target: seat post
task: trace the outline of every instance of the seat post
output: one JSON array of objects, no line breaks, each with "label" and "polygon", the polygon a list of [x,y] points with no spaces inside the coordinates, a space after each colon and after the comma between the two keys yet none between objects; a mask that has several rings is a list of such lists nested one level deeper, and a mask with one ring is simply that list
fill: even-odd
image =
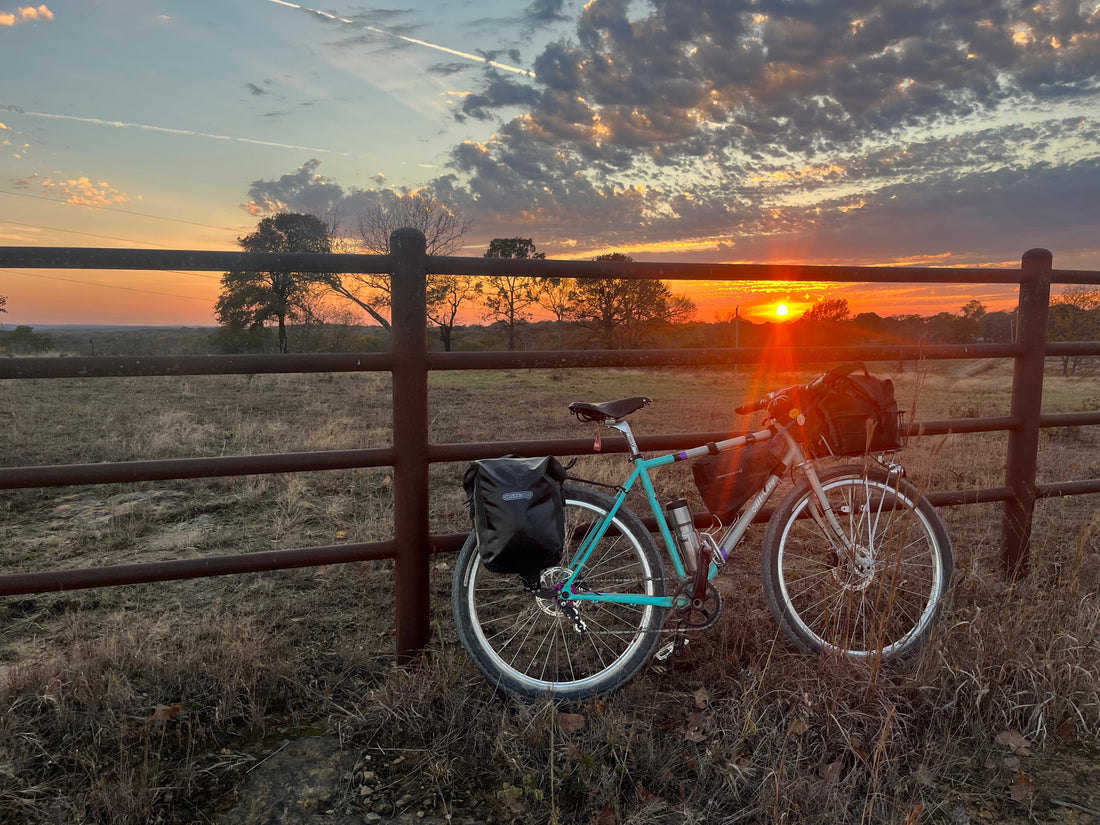
[{"label": "seat post", "polygon": [[642,457],[629,424],[625,419],[619,419],[608,422],[608,426],[617,430],[623,434],[627,441],[630,451],[630,459],[632,462]]}]

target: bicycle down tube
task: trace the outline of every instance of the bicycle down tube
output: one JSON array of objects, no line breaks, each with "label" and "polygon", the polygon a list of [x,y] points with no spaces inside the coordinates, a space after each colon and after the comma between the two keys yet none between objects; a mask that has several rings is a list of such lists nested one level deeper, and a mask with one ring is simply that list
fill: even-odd
[{"label": "bicycle down tube", "polygon": [[[675,607],[675,599],[671,596],[646,596],[634,594],[593,593],[575,592],[573,588],[593,548],[603,539],[634,485],[640,480],[651,511],[655,517],[658,529],[678,578],[683,579],[688,575],[677,544],[673,538],[663,509],[658,501],[649,470],[713,453],[722,452],[774,437],[775,433],[768,428],[699,447],[646,459],[640,456],[628,422],[620,421],[607,424],[623,433],[631,450],[632,472],[619,487],[610,511],[584,540],[568,566],[574,572],[561,586],[560,596],[570,600]],[[765,486],[726,534],[719,546],[721,561],[712,561],[707,578],[713,579],[733,548],[743,535],[748,525],[770,497],[780,482],[779,476],[770,475]],[[801,455],[793,441],[791,449]]]}]

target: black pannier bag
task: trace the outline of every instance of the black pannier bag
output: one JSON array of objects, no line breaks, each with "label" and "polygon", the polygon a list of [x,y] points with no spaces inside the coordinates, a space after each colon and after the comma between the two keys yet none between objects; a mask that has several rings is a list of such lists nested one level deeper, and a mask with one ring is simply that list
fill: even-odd
[{"label": "black pannier bag", "polygon": [[509,456],[501,458],[477,460],[471,463],[465,472],[463,486],[470,498],[470,507],[479,554],[486,568],[493,572],[518,574],[532,584],[537,583],[541,570],[560,563],[564,545],[564,503],[562,485],[566,478],[566,471],[554,456],[525,458]]},{"label": "black pannier bag", "polygon": [[814,451],[818,456],[833,455],[854,456],[900,449],[903,445],[901,417],[894,395],[894,387],[891,379],[880,379],[870,375],[865,369],[863,374],[850,374],[839,378],[828,395],[824,398],[819,407],[824,423],[822,436],[828,446],[816,445]]},{"label": "black pannier bag", "polygon": [[766,477],[781,462],[783,450],[777,439],[749,444],[743,447],[702,457],[692,464],[694,480],[703,502],[708,511],[727,524],[733,521],[741,507],[760,490]]}]

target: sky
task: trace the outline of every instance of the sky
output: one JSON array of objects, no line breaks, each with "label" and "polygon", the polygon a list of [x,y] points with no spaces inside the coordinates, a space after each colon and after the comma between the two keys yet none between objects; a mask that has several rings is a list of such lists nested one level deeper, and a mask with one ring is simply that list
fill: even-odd
[{"label": "sky", "polygon": [[[493,237],[528,237],[550,258],[586,259],[617,250],[640,261],[1016,267],[1027,248],[1046,247],[1058,268],[1100,270],[1100,0],[1049,0],[1028,5],[1007,0],[588,0],[460,0],[317,6],[274,0],[59,0],[24,6],[0,0],[0,246],[91,246],[228,250],[273,211],[340,212],[347,224],[389,192],[423,191],[455,204],[474,222],[458,254],[481,256]],[[212,325],[219,273],[96,272],[0,269],[5,325],[67,323]],[[738,308],[751,319],[783,300],[797,310],[825,297],[846,297],[853,313],[956,312],[975,296],[991,310],[1015,305],[1012,288],[968,284],[885,286],[674,283],[697,301],[699,320],[713,320]]]}]

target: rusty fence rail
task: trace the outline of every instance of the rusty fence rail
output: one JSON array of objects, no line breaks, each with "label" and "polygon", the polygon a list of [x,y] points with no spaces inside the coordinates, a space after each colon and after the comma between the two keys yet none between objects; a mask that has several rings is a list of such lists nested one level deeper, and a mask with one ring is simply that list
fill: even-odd
[{"label": "rusty fence rail", "polygon": [[[1002,557],[1011,576],[1026,569],[1035,501],[1045,497],[1100,493],[1100,478],[1037,485],[1038,434],[1044,428],[1100,424],[1100,410],[1044,415],[1041,406],[1045,357],[1100,355],[1100,342],[1047,342],[1046,333],[1051,284],[1100,285],[1099,271],[1053,270],[1051,252],[1036,248],[1023,255],[1020,269],[966,269],[760,265],[713,265],[427,257],[424,236],[406,228],[391,236],[391,255],[301,254],[159,250],[0,247],[0,268],[227,271],[246,270],[391,274],[391,350],[385,353],[0,359],[0,378],[70,378],[384,371],[392,373],[393,437],[390,447],[298,453],[0,468],[0,490],[392,466],[394,475],[394,527],[392,540],[103,567],[0,575],[0,595],[26,594],[393,558],[398,659],[414,657],[429,640],[429,552],[456,550],[465,536],[428,534],[428,465],[497,456],[503,453],[576,455],[592,452],[589,439],[433,444],[428,441],[427,375],[434,370],[752,364],[776,355],[775,350],[727,349],[441,353],[426,350],[425,278],[431,274],[508,275],[579,278],[656,278],[664,280],[817,281],[880,283],[1018,284],[1020,293],[1016,341],[1010,344],[790,348],[798,363],[862,360],[1011,358],[1015,363],[1009,416],[910,422],[910,436],[1008,431],[1005,484],[994,488],[928,492],[928,497],[939,506],[1003,501]],[[673,450],[729,436],[729,432],[656,435],[638,438],[643,450]],[[612,442],[604,452],[624,449]]]}]

